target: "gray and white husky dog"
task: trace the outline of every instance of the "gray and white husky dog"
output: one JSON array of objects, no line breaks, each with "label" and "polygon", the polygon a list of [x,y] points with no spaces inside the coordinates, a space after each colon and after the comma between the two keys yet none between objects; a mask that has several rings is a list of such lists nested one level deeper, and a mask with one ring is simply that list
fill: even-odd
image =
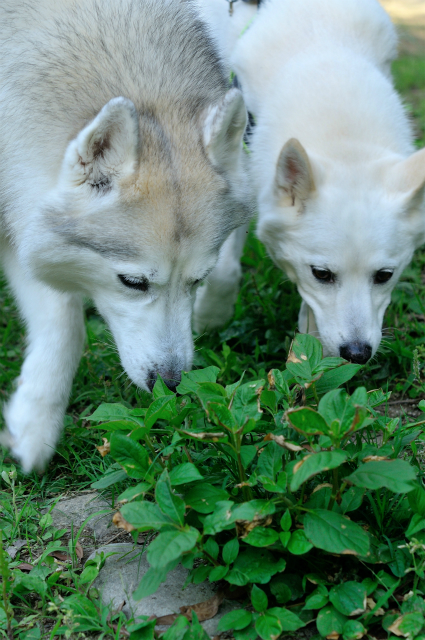
[{"label": "gray and white husky dog", "polygon": [[126,374],[140,387],[151,389],[159,372],[173,389],[192,360],[191,312],[196,287],[214,267],[221,246],[231,231],[248,220],[251,209],[242,148],[247,113],[240,91],[228,89],[228,81],[215,48],[188,0],[3,0],[0,6],[0,258],[28,329],[28,348],[17,387],[4,412],[13,452],[26,470],[43,467],[52,454],[61,430],[72,381],[84,344],[83,295],[92,299],[112,330]]}]

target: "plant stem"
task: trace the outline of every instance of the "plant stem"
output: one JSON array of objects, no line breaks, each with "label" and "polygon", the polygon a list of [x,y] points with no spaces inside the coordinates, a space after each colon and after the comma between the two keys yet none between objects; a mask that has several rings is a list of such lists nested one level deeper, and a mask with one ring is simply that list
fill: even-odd
[{"label": "plant stem", "polygon": [[2,589],[3,607],[6,615],[7,623],[7,636],[12,640],[13,638],[12,622],[13,614],[13,610],[10,603],[7,591],[7,585],[10,577],[10,573],[3,545],[3,539],[2,532],[0,529],[0,572],[2,579]]},{"label": "plant stem", "polygon": [[335,501],[339,488],[339,477],[338,468],[334,468],[336,469],[333,469],[333,481],[332,492],[330,500],[328,506],[327,510],[332,510]]}]

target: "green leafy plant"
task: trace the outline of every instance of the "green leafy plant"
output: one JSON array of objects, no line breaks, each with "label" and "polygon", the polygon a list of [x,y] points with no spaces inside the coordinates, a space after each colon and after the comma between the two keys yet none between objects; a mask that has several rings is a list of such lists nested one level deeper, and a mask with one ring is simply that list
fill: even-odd
[{"label": "green leafy plant", "polygon": [[[398,594],[410,592],[423,603],[423,552],[421,536],[425,536],[425,492],[418,477],[418,468],[404,454],[412,432],[417,439],[423,420],[403,425],[377,413],[377,407],[387,401],[390,394],[358,387],[352,394],[339,387],[350,380],[360,368],[339,358],[323,358],[321,343],[312,336],[298,335],[293,342],[285,371],[274,369],[263,379],[246,380],[246,376],[230,386],[216,382],[220,370],[214,366],[184,374],[175,396],[159,378],[153,390],[153,399],[145,408],[131,409],[121,405],[101,405],[88,419],[104,432],[106,449],[113,462],[104,477],[92,486],[102,488],[127,479],[127,488],[117,497],[121,525],[135,533],[150,531],[156,534],[146,551],[150,567],[133,595],[137,599],[152,595],[179,561],[190,570],[188,582],[225,581],[230,589],[240,587],[248,608],[227,614],[220,622],[220,631],[232,629],[236,640],[259,637],[270,640],[286,632],[292,632],[315,620],[321,636],[342,635],[347,639],[360,637],[380,624],[386,626],[388,612],[399,606]],[[387,536],[383,536],[371,505],[381,505],[387,499]],[[409,503],[405,519],[390,518],[390,506],[407,494]],[[336,563],[345,567],[344,577],[334,568]],[[301,561],[303,580],[298,580]]]}]

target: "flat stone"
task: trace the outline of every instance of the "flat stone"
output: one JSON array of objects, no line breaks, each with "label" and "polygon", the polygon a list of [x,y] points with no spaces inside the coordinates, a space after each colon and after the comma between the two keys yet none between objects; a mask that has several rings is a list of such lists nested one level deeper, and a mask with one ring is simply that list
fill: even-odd
[{"label": "flat stone", "polygon": [[66,528],[71,531],[71,524],[75,535],[86,519],[95,513],[109,508],[110,512],[107,514],[95,516],[89,519],[85,526],[92,531],[93,531],[96,541],[102,541],[111,536],[117,530],[111,525],[112,515],[112,510],[106,500],[100,496],[97,492],[91,492],[74,497],[61,499],[51,512],[54,526],[58,528]]},{"label": "flat stone", "polygon": [[[158,589],[156,593],[139,601],[135,601],[132,597],[132,593],[137,587],[149,567],[145,554],[141,554],[141,548],[128,543],[117,543],[101,547],[91,554],[88,559],[92,559],[101,552],[117,554],[108,558],[94,584],[102,594],[103,602],[116,608],[125,600],[124,612],[128,615],[138,616],[142,615],[158,617],[175,613],[179,614],[181,606],[191,605],[206,601],[215,594],[211,583],[207,582],[196,585],[190,584],[183,591],[183,586],[189,571],[181,565],[170,571],[165,582]],[[224,600],[220,606],[219,610],[215,617],[201,623],[206,632],[212,637],[217,635],[217,626],[220,619],[229,611],[240,608],[241,604],[235,601]],[[168,630],[168,626],[156,626],[157,631]]]}]

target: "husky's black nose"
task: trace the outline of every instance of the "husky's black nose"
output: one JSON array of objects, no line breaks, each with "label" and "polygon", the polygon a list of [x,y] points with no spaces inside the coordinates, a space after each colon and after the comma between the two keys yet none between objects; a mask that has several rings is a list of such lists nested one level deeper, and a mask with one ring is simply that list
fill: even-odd
[{"label": "husky's black nose", "polygon": [[364,364],[371,358],[372,352],[372,348],[370,344],[359,342],[354,342],[350,343],[346,343],[340,347],[340,356],[345,359],[354,363]]},{"label": "husky's black nose", "polygon": [[148,372],[147,385],[152,393],[152,391],[154,386],[157,379],[158,372],[160,374],[167,387],[172,391],[175,392],[177,387],[181,381],[181,372],[168,371],[164,371],[164,372],[152,370]]}]

